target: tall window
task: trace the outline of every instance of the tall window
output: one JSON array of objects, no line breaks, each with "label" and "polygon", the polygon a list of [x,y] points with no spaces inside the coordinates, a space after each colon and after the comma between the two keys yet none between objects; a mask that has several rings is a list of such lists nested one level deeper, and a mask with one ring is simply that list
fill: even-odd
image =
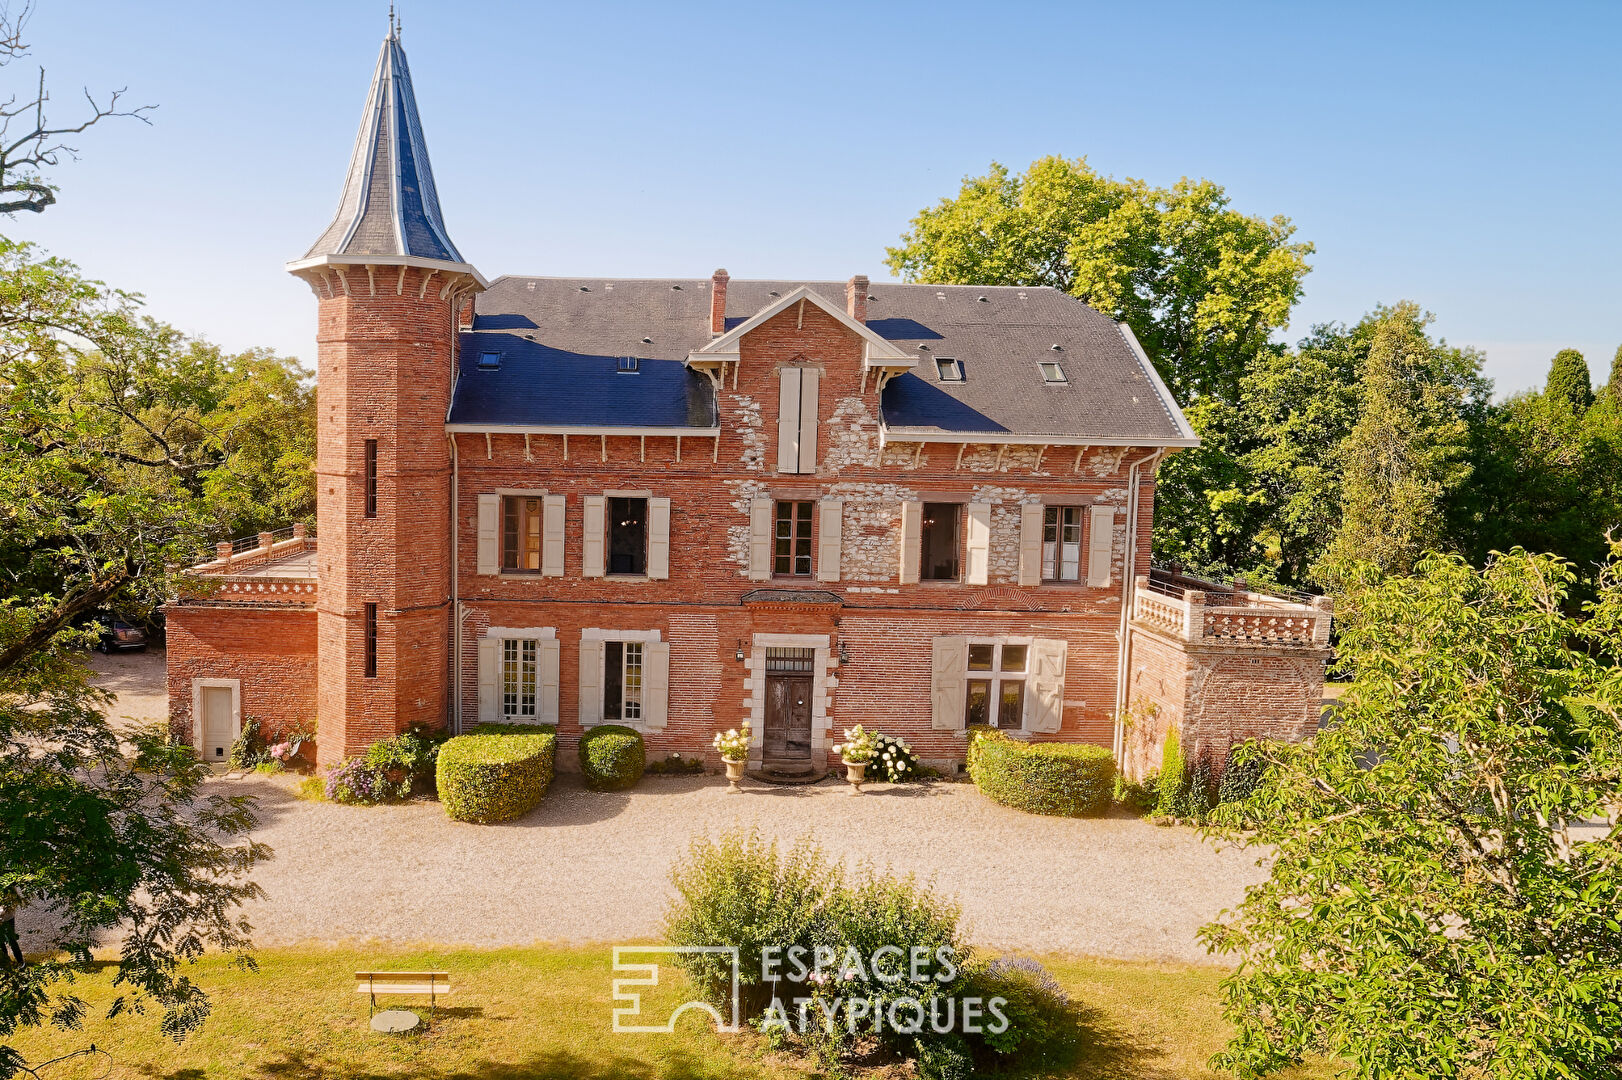
[{"label": "tall window", "polygon": [[541,570],[542,500],[538,497],[504,496],[503,501],[504,527],[502,562],[503,569],[515,571],[537,571]]},{"label": "tall window", "polygon": [[959,576],[959,527],[960,505],[952,503],[924,503],[921,508],[921,549],[920,578],[926,580],[957,580]]},{"label": "tall window", "polygon": [[369,518],[377,516],[378,444],[377,439],[366,439],[365,444],[365,516]]},{"label": "tall window", "polygon": [[644,498],[610,497],[607,504],[608,522],[607,574],[639,575],[646,573],[648,501]]},{"label": "tall window", "polygon": [[1049,581],[1078,581],[1080,576],[1080,557],[1082,526],[1082,507],[1045,507],[1042,555],[1042,579]]},{"label": "tall window", "polygon": [[780,501],[775,504],[775,520],[773,573],[778,575],[809,576],[812,572],[812,503],[808,501]]},{"label": "tall window", "polygon": [[967,723],[996,727],[1000,729],[1016,729],[1021,727],[1024,704],[1028,646],[1024,644],[972,643],[968,646],[966,701]]},{"label": "tall window", "polygon": [[504,719],[533,720],[536,716],[537,654],[537,640],[508,638],[502,641],[502,687],[501,713]]},{"label": "tall window", "polygon": [[643,645],[639,642],[606,641],[604,645],[604,718],[608,720],[639,721],[642,715],[642,693]]},{"label": "tall window", "polygon": [[364,675],[369,678],[377,676],[378,633],[377,614],[377,603],[365,603],[364,608]]}]

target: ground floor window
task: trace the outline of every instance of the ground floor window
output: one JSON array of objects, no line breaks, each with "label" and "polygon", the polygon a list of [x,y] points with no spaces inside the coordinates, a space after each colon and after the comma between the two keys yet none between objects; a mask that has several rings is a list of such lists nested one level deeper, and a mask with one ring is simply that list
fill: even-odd
[{"label": "ground floor window", "polygon": [[605,720],[633,722],[642,719],[643,661],[643,644],[639,642],[606,641],[604,645],[604,673],[603,716]]},{"label": "ground floor window", "polygon": [[538,642],[534,639],[507,638],[502,640],[502,691],[501,714],[504,719],[519,720],[533,720],[537,714],[537,658]]},{"label": "ground floor window", "polygon": [[968,724],[995,727],[1001,729],[1017,729],[1022,727],[1025,700],[1028,645],[1022,644],[971,642],[968,646],[966,697],[966,720]]}]

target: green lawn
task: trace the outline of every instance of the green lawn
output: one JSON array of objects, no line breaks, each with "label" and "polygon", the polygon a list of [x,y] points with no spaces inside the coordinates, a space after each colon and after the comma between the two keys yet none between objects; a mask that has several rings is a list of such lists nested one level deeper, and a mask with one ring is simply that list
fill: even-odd
[{"label": "green lawn", "polygon": [[[94,1042],[114,1053],[113,1077],[205,1078],[401,1078],[512,1080],[522,1077],[617,1078],[756,1078],[809,1076],[796,1058],[771,1053],[754,1034],[719,1035],[690,1015],[675,1035],[613,1035],[609,946],[486,950],[268,949],[259,952],[259,973],[243,973],[212,957],[194,967],[195,978],[210,991],[215,1011],[203,1029],[178,1046],[162,1038],[152,1016],[103,1021],[95,1011],[82,1033],[33,1033],[15,1044],[34,1061]],[[1032,1074],[1095,1078],[1185,1078],[1213,1076],[1203,1064],[1225,1037],[1216,996],[1220,971],[1201,967],[1120,962],[1053,956],[1042,959],[1086,1010],[1080,1054],[1063,1072]],[[382,1036],[369,1031],[366,998],[354,992],[353,971],[365,969],[448,969],[457,991],[429,1031],[417,1036]],[[665,983],[644,998],[644,1013],[653,1014],[687,998],[679,974],[665,966]],[[70,1062],[46,1071],[51,1080],[99,1077],[106,1066],[77,1068]],[[106,975],[79,984],[93,1008],[111,994]],[[1283,1074],[1294,1077],[1329,1077],[1332,1069]]]}]

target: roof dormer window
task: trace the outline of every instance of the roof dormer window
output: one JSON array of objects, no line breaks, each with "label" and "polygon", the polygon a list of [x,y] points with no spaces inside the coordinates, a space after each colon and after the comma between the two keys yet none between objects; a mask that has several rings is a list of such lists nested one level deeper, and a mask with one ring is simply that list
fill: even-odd
[{"label": "roof dormer window", "polygon": [[479,355],[478,366],[479,370],[498,370],[501,365],[501,354],[498,352],[484,352]]},{"label": "roof dormer window", "polygon": [[1039,362],[1039,366],[1045,382],[1049,384],[1065,384],[1068,380],[1062,366],[1057,362]]},{"label": "roof dormer window", "polygon": [[962,365],[957,359],[949,357],[937,357],[935,360],[940,381],[947,382],[956,382],[963,381],[964,375]]},{"label": "roof dormer window", "polygon": [[639,372],[639,358],[632,356],[622,356],[617,359],[617,373],[625,373],[634,374]]}]

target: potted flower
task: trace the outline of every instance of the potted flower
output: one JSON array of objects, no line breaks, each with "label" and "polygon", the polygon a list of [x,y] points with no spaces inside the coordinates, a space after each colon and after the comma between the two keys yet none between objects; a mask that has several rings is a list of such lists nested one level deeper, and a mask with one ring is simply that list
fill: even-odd
[{"label": "potted flower", "polygon": [[845,731],[845,743],[835,745],[832,750],[840,756],[846,768],[847,780],[852,786],[852,794],[861,794],[861,786],[865,778],[865,771],[876,751],[876,732],[870,732],[859,725]]},{"label": "potted flower", "polygon": [[729,793],[740,792],[739,782],[742,778],[747,760],[751,736],[751,729],[748,721],[744,721],[739,729],[732,729],[715,735],[713,745],[720,755],[725,766],[729,784]]}]

